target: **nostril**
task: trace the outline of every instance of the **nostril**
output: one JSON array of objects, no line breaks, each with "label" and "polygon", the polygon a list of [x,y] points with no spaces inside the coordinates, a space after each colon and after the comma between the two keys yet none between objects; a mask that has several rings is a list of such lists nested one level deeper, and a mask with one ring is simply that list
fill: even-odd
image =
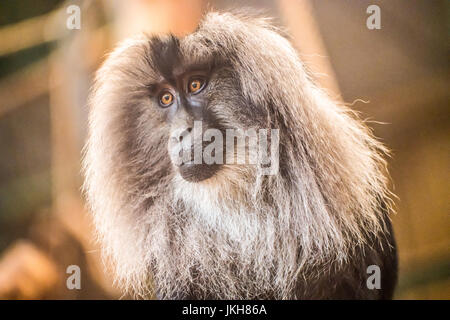
[{"label": "nostril", "polygon": [[192,128],[190,127],[189,127],[184,130],[182,130],[178,136],[178,142],[182,142],[184,137],[188,135],[192,132]]}]

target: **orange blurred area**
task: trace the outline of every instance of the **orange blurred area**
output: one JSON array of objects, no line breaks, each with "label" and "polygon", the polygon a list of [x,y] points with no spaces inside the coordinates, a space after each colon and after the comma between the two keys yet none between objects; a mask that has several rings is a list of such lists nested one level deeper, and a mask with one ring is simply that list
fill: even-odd
[{"label": "orange blurred area", "polygon": [[32,299],[38,297],[45,297],[46,293],[56,285],[59,275],[56,267],[53,261],[31,243],[28,241],[20,240],[4,252],[4,256],[0,263],[0,286],[2,289],[2,297],[17,299]]},{"label": "orange blurred area", "polygon": [[[114,285],[108,262],[102,260],[90,217],[81,194],[80,158],[86,135],[87,110],[86,101],[94,73],[108,52],[122,39],[140,32],[155,34],[171,32],[180,36],[194,31],[203,14],[210,9],[225,10],[244,8],[249,11],[273,17],[275,24],[287,32],[314,79],[334,97],[347,103],[369,122],[375,133],[393,152],[388,166],[392,177],[392,188],[398,198],[393,219],[400,260],[400,279],[396,294],[397,299],[449,299],[450,295],[449,120],[449,74],[448,35],[450,6],[448,1],[407,0],[341,0],[331,1],[309,0],[262,0],[258,1],[192,0],[74,1],[49,0],[39,3],[27,0],[0,2],[0,148],[2,156],[0,160],[0,299],[128,299]],[[366,25],[368,6],[375,3],[381,8],[381,30],[369,30]],[[67,29],[68,7],[75,3],[79,5],[81,17],[80,29]],[[68,289],[66,284],[70,264],[81,268],[81,289]]]}]

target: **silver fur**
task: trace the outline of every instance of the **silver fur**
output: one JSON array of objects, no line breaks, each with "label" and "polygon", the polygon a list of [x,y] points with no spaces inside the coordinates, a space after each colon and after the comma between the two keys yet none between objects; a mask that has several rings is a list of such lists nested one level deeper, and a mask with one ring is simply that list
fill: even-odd
[{"label": "silver fur", "polygon": [[[279,299],[295,298],[298,282],[318,277],[329,268],[339,268],[351,260],[355,248],[364,244],[368,233],[380,239],[385,227],[381,219],[380,199],[389,203],[384,155],[386,150],[351,110],[333,101],[319,88],[313,84],[293,47],[267,19],[212,12],[207,14],[196,32],[180,39],[181,52],[187,63],[209,60],[213,52],[229,48],[236,54],[229,56],[229,61],[244,100],[260,109],[267,117],[265,127],[280,127],[283,152],[280,158],[280,173],[274,176],[262,177],[253,167],[227,165],[212,178],[196,183],[183,180],[171,164],[167,151],[167,137],[170,130],[159,115],[155,104],[144,95],[147,81],[157,81],[161,77],[148,61],[150,48],[149,36],[141,36],[125,41],[109,55],[97,74],[90,101],[89,134],[84,156],[85,192],[105,255],[112,262],[118,285],[141,298],[152,296],[155,285],[160,298],[178,297],[194,284],[199,293],[197,297],[236,298],[273,297]],[[227,104],[227,86],[213,87],[218,115],[230,126],[247,128],[250,124],[239,120],[240,109]]]}]

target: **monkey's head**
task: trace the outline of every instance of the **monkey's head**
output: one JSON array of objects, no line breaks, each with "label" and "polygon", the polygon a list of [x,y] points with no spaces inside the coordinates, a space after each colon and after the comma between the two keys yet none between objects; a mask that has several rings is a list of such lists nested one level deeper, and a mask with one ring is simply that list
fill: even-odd
[{"label": "monkey's head", "polygon": [[[91,121],[95,121],[96,117],[108,117],[114,127],[114,133],[121,136],[113,139],[115,144],[124,143],[122,147],[114,147],[123,165],[129,164],[134,169],[136,161],[143,165],[140,175],[156,168],[163,174],[178,175],[188,182],[200,182],[224,172],[233,172],[234,164],[242,164],[235,169],[242,173],[251,170],[242,158],[249,157],[248,135],[245,146],[235,144],[236,150],[226,152],[227,140],[242,137],[252,128],[258,136],[258,129],[279,129],[281,111],[272,100],[289,93],[288,87],[294,85],[282,76],[290,67],[275,54],[279,50],[292,50],[287,41],[274,32],[269,33],[274,39],[257,40],[244,38],[246,32],[258,33],[267,33],[264,20],[253,20],[246,23],[230,15],[211,15],[209,20],[205,20],[195,33],[179,39],[172,35],[151,37],[143,36],[126,41],[113,52],[98,73],[97,82],[91,105],[95,108],[107,108],[106,112],[92,110]],[[218,143],[208,154],[211,159],[204,159],[204,150],[211,142]],[[202,159],[194,159],[196,145],[200,145]],[[247,154],[239,154],[239,148],[246,148]],[[217,142],[217,134],[221,136],[221,141]],[[98,107],[97,99],[103,99]],[[194,129],[197,122],[198,132]]]},{"label": "monkey's head", "polygon": [[[228,272],[226,258],[236,264],[232,269],[274,277],[271,285],[287,286],[287,282],[273,280],[295,274],[299,265],[330,259],[345,260],[347,252],[363,239],[363,234],[380,230],[378,202],[386,196],[386,180],[383,174],[384,161],[380,155],[384,149],[372,136],[369,130],[346,108],[338,105],[312,83],[294,48],[266,19],[209,12],[194,33],[180,38],[171,35],[138,37],[124,42],[112,52],[98,71],[90,102],[89,135],[84,161],[86,194],[107,254],[113,258],[119,278],[127,282],[127,286],[141,286],[150,269],[156,279],[167,284],[170,271],[177,276],[178,286],[193,278],[188,271],[173,270],[174,266],[184,265],[187,270],[202,268],[203,274]],[[248,163],[248,153],[239,152],[239,147],[227,150],[226,140],[232,131],[239,136],[250,129],[263,133],[271,129],[279,130],[278,139],[269,134],[268,145],[279,143],[279,169],[268,175],[262,173],[261,166]],[[223,140],[218,148],[207,150],[214,161],[207,161],[203,152],[195,162],[195,146],[203,150],[222,134]],[[231,293],[250,288],[233,287],[218,280],[214,284]],[[287,287],[280,288],[280,292],[287,292]],[[209,251],[208,244],[217,248]],[[246,143],[242,149],[251,150]]]}]

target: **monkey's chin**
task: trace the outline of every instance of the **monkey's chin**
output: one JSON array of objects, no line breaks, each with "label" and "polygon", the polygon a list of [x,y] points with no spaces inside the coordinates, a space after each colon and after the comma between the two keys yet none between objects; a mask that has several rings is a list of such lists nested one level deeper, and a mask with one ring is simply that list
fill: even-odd
[{"label": "monkey's chin", "polygon": [[209,165],[205,164],[201,164],[185,163],[178,167],[179,173],[183,179],[189,182],[200,182],[210,178],[216,174],[220,170],[220,165],[214,164]]}]

